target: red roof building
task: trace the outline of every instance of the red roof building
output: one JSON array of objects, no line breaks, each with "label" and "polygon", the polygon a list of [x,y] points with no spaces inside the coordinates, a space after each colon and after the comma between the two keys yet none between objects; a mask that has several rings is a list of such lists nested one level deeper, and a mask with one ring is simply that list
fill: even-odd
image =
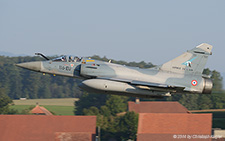
[{"label": "red roof building", "polygon": [[139,114],[137,141],[147,141],[151,140],[158,141],[187,140],[193,139],[196,140],[202,140],[203,137],[205,141],[206,140],[211,140],[212,120],[212,114],[193,114],[186,108],[178,102],[166,102],[168,101],[158,102],[153,101],[149,102],[139,102],[141,103],[129,102],[128,107],[129,111],[134,111]]},{"label": "red roof building", "polygon": [[129,111],[135,111],[137,113],[189,113],[188,109],[186,108],[178,102],[170,102],[165,101],[161,102],[163,101],[158,102],[152,101],[148,101],[144,102],[141,102],[137,104],[138,103],[132,102],[128,102],[128,107]]},{"label": "red roof building", "polygon": [[38,115],[40,116],[32,115],[0,115],[0,140],[3,141],[56,141],[54,140],[60,141],[64,140],[69,141],[93,141],[95,140],[96,128],[96,116],[50,116]]},{"label": "red roof building", "polygon": [[175,113],[140,113],[139,115],[138,130],[137,141],[147,141],[152,140],[157,141],[161,141],[168,140],[166,141],[179,140],[191,140],[189,139],[198,140],[202,140],[202,138],[207,138],[203,140],[211,140],[212,116],[212,114],[195,114]]},{"label": "red roof building", "polygon": [[50,112],[45,108],[41,106],[37,105],[35,105],[37,106],[30,111],[32,114],[41,115],[52,115],[52,113]]}]

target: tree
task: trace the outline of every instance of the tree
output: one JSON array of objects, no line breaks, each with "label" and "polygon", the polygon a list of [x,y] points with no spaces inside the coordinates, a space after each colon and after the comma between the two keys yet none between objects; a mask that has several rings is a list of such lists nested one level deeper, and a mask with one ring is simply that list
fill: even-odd
[{"label": "tree", "polygon": [[105,106],[101,106],[100,111],[101,115],[106,116],[104,117],[108,117],[111,116],[111,112],[109,108],[108,107],[104,105]]},{"label": "tree", "polygon": [[8,96],[4,94],[4,90],[2,89],[0,89],[0,114],[13,114],[12,110],[9,109],[9,104],[12,104],[13,102]]},{"label": "tree", "polygon": [[214,91],[221,92],[223,89],[223,83],[222,85],[223,79],[220,73],[215,70],[210,73],[212,73],[212,77],[211,77],[213,81],[214,86],[213,89]]},{"label": "tree", "polygon": [[99,114],[99,109],[96,107],[93,106],[88,109],[84,108],[83,110],[83,114],[86,115],[99,115],[100,113]]},{"label": "tree", "polygon": [[213,104],[212,106],[212,102],[210,98],[208,97],[210,96],[205,95],[201,95],[199,98],[198,105],[199,103],[199,108],[200,110],[204,109],[208,109],[212,108]]},{"label": "tree", "polygon": [[130,139],[135,140],[136,138],[137,131],[138,125],[138,114],[136,114],[136,113],[132,111],[133,112],[128,112],[123,116],[121,116],[119,121],[118,124],[117,129],[118,127],[119,135],[121,140],[128,140]]},{"label": "tree", "polygon": [[225,92],[221,92],[223,93],[216,93],[212,94],[211,98],[213,106],[212,104],[212,107],[214,109],[224,109],[225,107]]},{"label": "tree", "polygon": [[124,112],[127,110],[127,105],[126,103],[128,98],[123,96],[113,95],[109,95],[108,97],[110,98],[106,101],[106,105],[111,112],[111,113],[114,117],[117,113]]},{"label": "tree", "polygon": [[180,100],[179,98],[179,103],[183,105],[188,109],[191,110],[195,110],[199,109],[199,102],[198,104],[199,100],[199,95],[195,94],[197,95],[193,94],[182,94]]},{"label": "tree", "polygon": [[[14,99],[17,99],[21,97],[22,95],[22,88],[23,86],[21,82],[22,80],[22,78],[19,71],[18,70],[19,68],[13,65],[14,66],[10,65],[8,68],[8,72],[15,72],[13,73],[9,73],[7,77],[9,78],[10,82],[9,81],[10,90],[8,96]],[[15,81],[12,81],[13,80]]]},{"label": "tree", "polygon": [[84,113],[83,114],[83,109],[88,109],[92,106],[94,106],[98,108],[99,108],[104,105],[105,105],[106,99],[107,99],[107,95],[99,94],[89,94],[85,93],[80,97],[79,101],[75,101],[75,107],[74,111],[75,115],[83,115]]}]

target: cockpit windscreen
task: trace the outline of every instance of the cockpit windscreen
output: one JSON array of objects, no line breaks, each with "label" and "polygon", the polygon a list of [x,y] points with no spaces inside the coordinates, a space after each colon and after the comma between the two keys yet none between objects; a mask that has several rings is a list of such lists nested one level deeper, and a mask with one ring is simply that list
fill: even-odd
[{"label": "cockpit windscreen", "polygon": [[76,56],[70,56],[72,55],[68,56],[62,56],[54,59],[51,61],[58,62],[79,62],[82,60],[80,58]]}]

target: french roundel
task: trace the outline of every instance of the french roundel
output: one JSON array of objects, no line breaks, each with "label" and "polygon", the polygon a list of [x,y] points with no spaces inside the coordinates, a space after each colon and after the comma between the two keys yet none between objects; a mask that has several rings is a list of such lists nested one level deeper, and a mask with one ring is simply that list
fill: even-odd
[{"label": "french roundel", "polygon": [[197,80],[192,80],[191,84],[194,86],[196,86],[198,84]]}]

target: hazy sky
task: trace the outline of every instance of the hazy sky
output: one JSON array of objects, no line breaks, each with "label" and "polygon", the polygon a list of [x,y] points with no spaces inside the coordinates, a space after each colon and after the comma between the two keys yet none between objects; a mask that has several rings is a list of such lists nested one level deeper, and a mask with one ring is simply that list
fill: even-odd
[{"label": "hazy sky", "polygon": [[21,54],[34,55],[35,52],[41,52],[48,55],[52,55],[71,54],[81,56],[90,56],[95,55],[105,56],[116,60],[135,61],[137,62],[142,61],[151,62],[154,64],[161,64],[176,57],[186,51],[204,42],[214,45],[213,56],[210,56],[207,66],[211,69],[215,69],[221,72],[225,72],[225,0],[168,0],[109,0],[29,0],[0,0],[0,51],[10,52],[16,54]]}]

